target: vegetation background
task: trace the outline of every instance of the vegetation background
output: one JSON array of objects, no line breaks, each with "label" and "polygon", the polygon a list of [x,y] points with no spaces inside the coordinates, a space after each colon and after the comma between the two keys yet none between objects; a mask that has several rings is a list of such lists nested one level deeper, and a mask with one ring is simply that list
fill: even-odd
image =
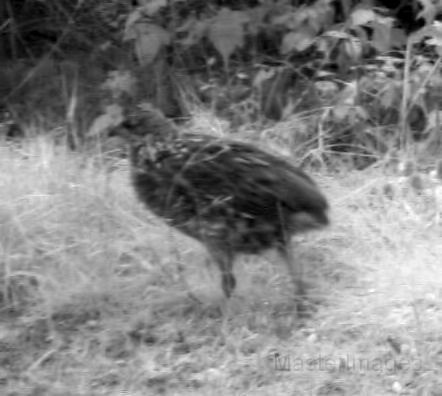
[{"label": "vegetation background", "polygon": [[[144,395],[149,394],[438,395],[442,394],[441,289],[442,134],[440,130],[442,30],[439,20],[442,2],[429,0],[376,1],[328,0],[307,1],[269,0],[108,0],[4,0],[0,4],[0,390],[3,395]],[[296,257],[304,263],[311,301],[311,316],[295,321],[287,304],[291,291],[287,275],[274,257],[244,258],[235,269],[241,282],[227,317],[219,316],[218,275],[198,245],[166,228],[136,201],[129,184],[123,143],[106,135],[106,130],[125,108],[152,103],[184,128],[250,141],[292,161],[311,172],[331,201],[333,225],[325,231],[295,238]],[[199,304],[188,297],[189,290],[198,296]]]}]

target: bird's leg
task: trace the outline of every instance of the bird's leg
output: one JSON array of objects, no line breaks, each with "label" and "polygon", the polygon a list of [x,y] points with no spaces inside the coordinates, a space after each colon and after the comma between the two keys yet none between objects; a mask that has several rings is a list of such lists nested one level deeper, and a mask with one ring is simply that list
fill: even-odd
[{"label": "bird's leg", "polygon": [[236,286],[236,280],[233,274],[233,255],[228,251],[223,250],[215,248],[214,250],[213,248],[209,250],[211,256],[217,265],[221,273],[221,283],[224,297],[220,306],[221,313],[223,317],[223,329],[227,324],[227,320],[229,316],[229,306],[228,301],[230,297]]},{"label": "bird's leg", "polygon": [[297,307],[298,312],[303,311],[302,303],[305,292],[303,282],[303,268],[302,263],[294,259],[293,252],[291,246],[290,241],[286,241],[278,250],[282,258],[286,265],[293,282],[295,299]]},{"label": "bird's leg", "polygon": [[230,298],[231,295],[236,286],[236,280],[232,272],[233,268],[233,256],[229,253],[222,252],[218,250],[211,250],[211,254],[214,260],[218,266],[221,273],[221,282],[223,291],[226,298]]}]

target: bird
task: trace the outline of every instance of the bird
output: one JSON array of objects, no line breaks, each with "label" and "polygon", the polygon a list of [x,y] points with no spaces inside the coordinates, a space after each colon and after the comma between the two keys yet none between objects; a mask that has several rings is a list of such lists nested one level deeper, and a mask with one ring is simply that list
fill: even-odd
[{"label": "bird", "polygon": [[190,132],[182,133],[174,123],[153,107],[147,107],[140,111],[135,111],[123,116],[119,123],[111,128],[109,136],[119,136],[128,140],[131,180],[138,199],[155,215],[163,219],[168,225],[197,240],[203,245],[220,270],[222,291],[227,299],[231,296],[237,284],[233,271],[234,262],[239,254],[258,255],[270,249],[276,249],[286,264],[294,285],[296,299],[304,295],[300,265],[294,258],[290,242],[292,235],[315,229],[319,229],[329,224],[328,212],[329,206],[327,199],[309,175],[289,162],[249,143],[232,139]]}]

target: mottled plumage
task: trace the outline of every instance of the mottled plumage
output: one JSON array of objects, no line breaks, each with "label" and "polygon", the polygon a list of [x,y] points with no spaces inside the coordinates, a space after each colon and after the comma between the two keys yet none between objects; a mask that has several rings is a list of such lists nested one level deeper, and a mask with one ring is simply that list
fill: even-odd
[{"label": "mottled plumage", "polygon": [[149,110],[128,118],[113,131],[118,134],[126,136],[130,142],[130,154],[133,184],[139,198],[152,212],[166,220],[168,224],[204,244],[222,272],[222,288],[228,298],[235,287],[236,282],[232,272],[233,260],[238,253],[258,254],[269,248],[277,248],[282,254],[294,279],[299,295],[299,274],[291,257],[290,238],[293,234],[327,225],[327,201],[310,177],[289,163],[249,144],[205,135],[180,134],[174,125],[155,110]]}]

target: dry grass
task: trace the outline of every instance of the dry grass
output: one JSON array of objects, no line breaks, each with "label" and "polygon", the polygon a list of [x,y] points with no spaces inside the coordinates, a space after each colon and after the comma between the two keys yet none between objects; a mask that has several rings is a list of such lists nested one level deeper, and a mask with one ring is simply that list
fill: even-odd
[{"label": "dry grass", "polygon": [[[198,244],[169,230],[153,217],[134,199],[124,162],[109,173],[93,156],[84,157],[57,149],[44,138],[26,143],[19,149],[0,147],[0,395],[132,395],[162,394],[233,395],[247,394],[266,395],[374,395],[407,394],[434,395],[442,393],[441,301],[442,275],[441,226],[428,226],[428,219],[419,212],[407,194],[388,199],[383,194],[384,177],[381,171],[348,174],[339,178],[315,175],[331,202],[333,226],[324,231],[298,237],[294,243],[298,258],[304,262],[311,306],[309,317],[298,321],[291,314],[291,287],[285,269],[274,256],[243,258],[235,266],[240,284],[224,318],[219,312],[221,293],[217,270],[206,264],[206,256]],[[202,302],[191,300],[189,290]]]}]

